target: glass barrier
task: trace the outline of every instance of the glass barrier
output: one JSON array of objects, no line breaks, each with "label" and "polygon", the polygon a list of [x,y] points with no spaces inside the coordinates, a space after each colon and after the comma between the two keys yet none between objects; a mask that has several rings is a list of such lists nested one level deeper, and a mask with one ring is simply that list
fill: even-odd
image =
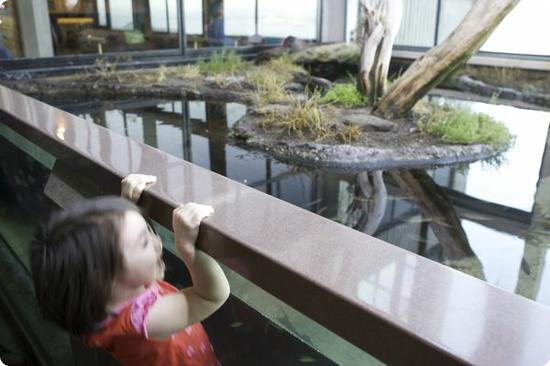
[{"label": "glass barrier", "polygon": [[185,2],[185,28],[188,48],[217,47],[235,47],[250,44],[250,37],[254,34],[255,26],[255,6],[256,0],[209,0],[205,1],[197,0],[189,0]]},{"label": "glass barrier", "polygon": [[452,1],[441,1],[440,15],[439,28],[438,27],[437,42],[438,44],[442,42],[460,23],[466,14],[469,10],[472,4],[472,0],[454,0]]},{"label": "glass barrier", "polygon": [[298,2],[293,0],[280,0],[278,1],[260,1],[258,5],[258,17],[259,33],[264,39],[264,43],[271,43],[279,39],[283,39],[289,36],[301,39],[311,40],[316,39],[317,33],[317,18],[318,0],[303,0]]}]

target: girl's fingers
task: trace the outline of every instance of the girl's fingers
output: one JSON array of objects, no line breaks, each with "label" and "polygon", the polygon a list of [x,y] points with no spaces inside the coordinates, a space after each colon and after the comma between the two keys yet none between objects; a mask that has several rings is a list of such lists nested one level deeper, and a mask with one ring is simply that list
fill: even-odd
[{"label": "girl's fingers", "polygon": [[123,197],[127,198],[136,203],[141,195],[144,189],[151,185],[156,183],[157,177],[152,175],[136,174],[130,174],[124,178],[121,183],[122,187],[121,189],[121,193]]},{"label": "girl's fingers", "polygon": [[132,193],[131,192],[132,201],[135,203],[137,203],[141,194],[142,188],[141,189],[142,183],[137,183],[137,184],[133,186]]},{"label": "girl's fingers", "polygon": [[214,211],[213,207],[205,205],[194,203],[188,203],[180,206],[173,210],[173,218],[177,218],[182,221],[192,226],[199,225],[202,220],[207,217],[213,215]]}]

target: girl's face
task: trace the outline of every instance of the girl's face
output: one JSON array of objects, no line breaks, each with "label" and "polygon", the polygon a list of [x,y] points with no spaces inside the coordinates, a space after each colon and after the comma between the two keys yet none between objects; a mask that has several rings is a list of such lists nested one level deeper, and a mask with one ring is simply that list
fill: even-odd
[{"label": "girl's face", "polygon": [[132,211],[127,211],[124,215],[120,239],[120,243],[124,259],[124,264],[123,273],[119,281],[129,286],[142,286],[164,277],[165,264],[162,260],[162,244],[159,238],[150,230],[143,217],[138,212]]}]

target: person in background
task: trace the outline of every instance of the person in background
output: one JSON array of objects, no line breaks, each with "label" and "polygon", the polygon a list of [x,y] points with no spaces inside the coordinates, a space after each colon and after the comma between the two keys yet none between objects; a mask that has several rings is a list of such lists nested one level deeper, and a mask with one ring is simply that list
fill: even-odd
[{"label": "person in background", "polygon": [[232,42],[231,38],[225,36],[224,21],[224,15],[223,4],[218,2],[212,6],[212,11],[213,17],[208,25],[207,30],[207,46],[216,47],[231,46]]},{"label": "person in background", "polygon": [[8,14],[7,11],[8,13],[7,5],[8,5],[6,0],[0,0],[0,59],[9,59],[13,58],[13,56],[9,51],[5,45],[5,37],[4,33],[6,25],[5,22],[7,21],[4,18],[5,13]]}]

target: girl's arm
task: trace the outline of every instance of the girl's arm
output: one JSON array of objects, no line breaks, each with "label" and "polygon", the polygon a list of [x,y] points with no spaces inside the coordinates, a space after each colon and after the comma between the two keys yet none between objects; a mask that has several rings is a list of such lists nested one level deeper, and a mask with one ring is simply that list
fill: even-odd
[{"label": "girl's arm", "polygon": [[184,289],[176,293],[160,297],[150,309],[146,319],[146,327],[149,338],[156,339],[163,339],[174,333],[206,318],[219,308],[227,299],[230,294],[229,284],[221,268],[215,260],[195,247],[201,221],[213,213],[213,207],[192,203],[188,203],[174,210],[173,217],[173,225],[175,236],[176,249],[190,272],[194,286]]}]

